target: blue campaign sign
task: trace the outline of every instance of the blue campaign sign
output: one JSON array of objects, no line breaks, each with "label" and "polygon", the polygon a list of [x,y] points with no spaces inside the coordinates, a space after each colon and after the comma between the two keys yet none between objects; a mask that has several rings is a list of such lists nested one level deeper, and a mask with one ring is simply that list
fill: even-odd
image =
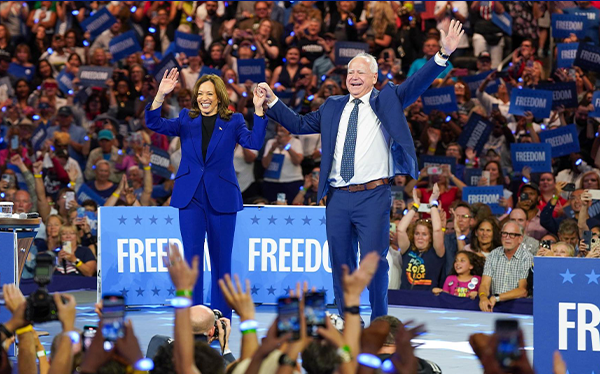
[{"label": "blue campaign sign", "polygon": [[503,14],[497,14],[496,12],[492,12],[492,16],[491,19],[493,23],[501,29],[504,33],[508,35],[512,35],[512,26],[513,22],[512,18],[508,12],[504,12]]},{"label": "blue campaign sign", "polygon": [[92,17],[87,18],[83,21],[80,24],[83,29],[90,32],[92,40],[98,36],[104,31],[111,27],[116,21],[116,19],[108,10],[108,8],[104,8],[94,13]]},{"label": "blue campaign sign", "polygon": [[469,186],[477,186],[482,175],[482,169],[476,168],[466,168],[465,171],[465,175],[464,180],[468,187]]},{"label": "blue campaign sign", "polygon": [[[494,70],[489,71],[478,74],[462,77],[460,79],[467,84],[473,96],[482,83]],[[499,79],[494,79],[489,82],[486,87],[485,92],[489,94],[493,94],[498,91],[498,87],[500,83]]]},{"label": "blue campaign sign", "polygon": [[112,77],[113,67],[89,66],[81,66],[79,69],[79,75],[80,83],[84,86],[89,86],[102,87],[106,86],[106,81]]},{"label": "blue campaign sign", "polygon": [[9,67],[8,72],[9,73],[18,78],[25,78],[28,82],[32,79],[35,74],[35,66],[27,67],[14,63],[10,63]]},{"label": "blue campaign sign", "polygon": [[464,149],[468,148],[472,148],[476,153],[480,153],[482,151],[483,147],[488,140],[493,128],[493,124],[478,114],[473,111],[470,116],[468,121],[459,137],[457,141]]},{"label": "blue campaign sign", "polygon": [[531,111],[535,118],[549,118],[552,107],[553,95],[552,91],[544,90],[535,90],[522,88],[524,89],[512,90],[509,112],[510,114],[523,115],[527,111]]},{"label": "blue campaign sign", "polygon": [[40,124],[34,131],[32,135],[30,140],[33,147],[35,151],[41,150],[43,143],[46,138],[47,134],[46,128],[47,127],[42,124]]},{"label": "blue campaign sign", "polygon": [[575,60],[573,64],[580,67],[584,70],[591,70],[595,71],[600,72],[600,47],[594,46],[590,44],[584,43],[579,43],[578,49],[577,51]]},{"label": "blue campaign sign", "polygon": [[208,74],[212,74],[216,75],[220,77],[222,73],[221,70],[209,67],[205,65],[201,68],[200,75],[201,76]]},{"label": "blue campaign sign", "polygon": [[557,68],[569,68],[573,66],[576,56],[579,43],[557,43]]},{"label": "blue campaign sign", "polygon": [[237,61],[239,78],[239,82],[242,84],[249,80],[254,83],[265,82],[265,59],[238,59]]},{"label": "blue campaign sign", "polygon": [[170,157],[167,151],[165,151],[155,146],[151,146],[151,153],[152,151],[151,160],[151,169],[152,173],[159,176],[164,178],[171,179],[172,173],[170,169]]},{"label": "blue campaign sign", "polygon": [[338,66],[347,65],[354,56],[361,52],[369,52],[369,48],[368,43],[340,41],[336,41],[335,44],[335,65]]},{"label": "blue campaign sign", "polygon": [[109,49],[112,56],[112,61],[118,61],[129,56],[130,55],[142,50],[142,49],[138,42],[135,32],[131,30],[120,35],[112,39],[109,43]]},{"label": "blue campaign sign", "polygon": [[505,213],[505,209],[499,205],[500,198],[503,197],[503,186],[483,186],[481,187],[464,187],[462,191],[462,199],[470,204],[481,203],[488,205],[491,209],[493,214],[497,215]]},{"label": "blue campaign sign", "polygon": [[592,103],[594,107],[594,111],[590,112],[589,111],[589,116],[594,117],[600,117],[600,91],[595,91],[593,94]]},{"label": "blue campaign sign", "polygon": [[[0,262],[0,287],[5,284],[17,284],[17,267],[15,261],[18,258],[17,249],[15,245],[15,234],[12,232],[0,232],[0,246],[5,252],[2,259]],[[5,307],[0,308],[0,319],[3,321],[9,321],[12,315]],[[14,345],[10,344],[9,356],[14,356]]]},{"label": "blue campaign sign", "polygon": [[426,8],[425,1],[413,1],[413,5],[415,12],[420,13],[425,12],[426,10]]},{"label": "blue campaign sign", "polygon": [[180,72],[180,67],[178,63],[173,54],[168,54],[167,56],[163,57],[163,58],[159,65],[155,67],[154,74],[155,79],[159,82],[160,82],[164,74],[165,70],[169,70],[173,68],[177,68]]},{"label": "blue campaign sign", "polygon": [[453,86],[448,86],[446,87],[429,89],[422,94],[421,97],[423,105],[423,111],[428,114],[435,109],[447,113],[458,111],[458,109],[455,92]]},{"label": "blue campaign sign", "polygon": [[66,95],[70,92],[69,91],[73,90],[73,86],[72,81],[74,77],[71,73],[66,72],[66,69],[63,69],[58,75],[56,78],[58,85],[58,86],[62,93]]},{"label": "blue campaign sign", "polygon": [[77,202],[81,205],[84,201],[88,200],[92,200],[96,202],[99,206],[103,206],[105,202],[105,199],[92,190],[88,185],[84,183],[84,184],[80,185],[79,189],[77,191],[76,196]]},{"label": "blue campaign sign", "polygon": [[186,54],[186,56],[197,56],[201,46],[202,41],[202,37],[197,34],[186,33],[178,31],[175,31],[175,52],[182,52]]},{"label": "blue campaign sign", "polygon": [[534,301],[534,366],[537,373],[553,373],[553,353],[558,350],[566,364],[569,373],[576,374],[600,373],[600,341],[598,327],[600,320],[600,295],[598,291],[600,274],[600,263],[595,259],[573,258],[535,257],[534,273],[535,296]]},{"label": "blue campaign sign", "polygon": [[426,167],[430,167],[444,165],[451,165],[451,172],[455,174],[456,162],[456,157],[436,156],[423,154],[419,156],[419,166],[421,170]]},{"label": "blue campaign sign", "polygon": [[533,173],[550,172],[552,171],[551,167],[552,157],[552,146],[547,143],[511,143],[511,158],[514,170],[521,170],[528,165]]},{"label": "blue campaign sign", "polygon": [[553,130],[539,132],[540,141],[543,143],[547,143],[551,145],[551,152],[552,158],[568,155],[580,151],[580,147],[577,129],[575,124],[571,124],[571,125],[560,127]]},{"label": "blue campaign sign", "polygon": [[[296,286],[297,282],[308,281],[309,285],[326,292],[326,302],[333,303],[332,278],[325,227],[325,207],[270,207],[246,206],[237,216],[232,258],[232,273],[239,275],[241,279],[249,279],[252,285],[252,299],[258,303],[275,303],[277,298]],[[174,295],[175,291],[162,260],[166,256],[165,247],[170,242],[182,248],[178,210],[171,207],[100,207],[99,212],[99,242],[98,259],[101,282],[98,293],[116,293],[125,295],[128,305],[149,305],[166,304]],[[210,287],[210,273],[211,267],[206,241],[204,251],[204,282],[206,286],[204,296],[206,302]],[[360,303],[369,303],[365,292]]]},{"label": "blue campaign sign", "polygon": [[567,14],[552,14],[552,36],[556,38],[568,38],[572,32],[574,34],[580,39],[585,38],[587,23],[587,18],[584,16],[573,15]]},{"label": "blue campaign sign", "polygon": [[264,173],[264,178],[274,179],[278,179],[280,178],[285,156],[282,154],[273,154],[271,161]]},{"label": "blue campaign sign", "polygon": [[538,85],[537,88],[552,91],[553,97],[552,109],[556,108],[562,105],[566,108],[574,108],[578,107],[576,82],[559,82],[557,83]]}]

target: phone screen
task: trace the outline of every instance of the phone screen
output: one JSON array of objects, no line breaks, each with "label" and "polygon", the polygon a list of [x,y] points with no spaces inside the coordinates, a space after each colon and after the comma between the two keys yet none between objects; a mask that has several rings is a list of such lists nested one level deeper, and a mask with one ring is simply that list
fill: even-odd
[{"label": "phone screen", "polygon": [[325,320],[327,317],[326,313],[325,292],[311,292],[306,294],[305,299],[305,315],[307,326],[307,333],[309,336],[318,337],[317,331],[318,327],[325,327]]},{"label": "phone screen", "polygon": [[279,336],[285,335],[287,333],[292,332],[294,341],[295,340],[299,339],[300,333],[299,299],[295,297],[282,297],[278,299],[278,311],[277,334]]},{"label": "phone screen", "polygon": [[97,329],[97,327],[95,326],[86,325],[83,329],[82,335],[83,339],[82,338],[83,344],[83,349],[84,351],[88,350],[94,337],[95,337]]},{"label": "phone screen", "polygon": [[584,241],[587,246],[587,250],[589,251],[591,246],[592,234],[592,232],[588,230],[589,231],[584,231],[583,236]]},{"label": "phone screen", "polygon": [[19,137],[16,135],[15,135],[11,137],[11,149],[15,150],[18,149],[19,143]]},{"label": "phone screen", "polygon": [[104,295],[103,299],[102,320],[103,324],[102,331],[105,341],[115,342],[119,338],[124,337],[124,326],[125,304],[124,297],[120,295]]},{"label": "phone screen", "polygon": [[75,193],[72,191],[68,191],[66,192],[65,193],[65,208],[68,209],[69,209],[72,202],[75,198]]},{"label": "phone screen", "polygon": [[518,321],[514,320],[498,319],[500,320],[496,320],[496,335],[498,339],[498,343],[496,353],[496,357],[500,365],[504,369],[508,369],[512,367],[513,363],[519,359],[521,355],[521,351],[519,345],[518,336],[519,328]]}]

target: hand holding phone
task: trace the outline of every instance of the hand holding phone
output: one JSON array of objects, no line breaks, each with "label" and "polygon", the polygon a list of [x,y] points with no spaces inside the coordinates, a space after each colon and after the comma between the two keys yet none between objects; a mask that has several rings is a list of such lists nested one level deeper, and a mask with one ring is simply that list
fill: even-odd
[{"label": "hand holding phone", "polygon": [[124,336],[125,301],[123,295],[103,295],[102,328],[102,333],[106,342],[111,342],[112,344]]},{"label": "hand holding phone", "polygon": [[280,297],[278,300],[278,309],[277,332],[278,337],[292,332],[292,340],[298,340],[300,337],[300,323],[299,300],[297,297]]},{"label": "hand holding phone", "polygon": [[498,340],[496,351],[496,357],[501,368],[505,371],[512,371],[515,363],[520,358],[522,353],[519,341],[519,329],[518,320],[498,319],[496,322],[496,329],[495,333]]},{"label": "hand holding phone", "polygon": [[326,311],[325,292],[310,292],[305,295],[305,304],[304,315],[306,319],[307,335],[317,338],[321,336],[317,332],[319,327],[326,328]]}]

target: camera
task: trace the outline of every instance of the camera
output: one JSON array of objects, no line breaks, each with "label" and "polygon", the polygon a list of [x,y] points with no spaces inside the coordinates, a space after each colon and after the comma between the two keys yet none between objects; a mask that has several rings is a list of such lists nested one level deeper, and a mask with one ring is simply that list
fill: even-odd
[{"label": "camera", "polygon": [[226,337],[226,322],[219,320],[224,317],[221,311],[217,309],[213,309],[214,319],[215,317],[214,326],[215,328],[214,337],[218,339],[219,337],[220,331],[219,333],[218,323],[220,323],[224,332]]},{"label": "camera", "polygon": [[522,201],[526,201],[530,200],[528,194],[524,192],[523,191],[520,195],[520,200]]},{"label": "camera", "polygon": [[55,255],[49,252],[37,254],[36,261],[36,265],[34,277],[34,281],[38,285],[38,289],[27,298],[25,313],[25,319],[32,323],[40,323],[58,320],[58,312],[56,304],[53,297],[48,293],[47,286],[52,281],[52,274],[54,270],[55,259]]}]

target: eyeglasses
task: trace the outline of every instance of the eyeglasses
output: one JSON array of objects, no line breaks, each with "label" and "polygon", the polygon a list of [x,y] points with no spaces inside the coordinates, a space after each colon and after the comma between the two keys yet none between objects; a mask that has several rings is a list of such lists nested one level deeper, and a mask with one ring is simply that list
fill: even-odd
[{"label": "eyeglasses", "polygon": [[474,217],[467,214],[464,215],[456,215],[457,218],[460,218],[469,219]]},{"label": "eyeglasses", "polygon": [[420,219],[415,222],[417,223],[423,223],[421,222],[431,223],[431,220],[429,219]]},{"label": "eyeglasses", "polygon": [[502,231],[501,234],[502,237],[510,237],[512,239],[522,236],[523,235],[519,233],[515,233]]}]

